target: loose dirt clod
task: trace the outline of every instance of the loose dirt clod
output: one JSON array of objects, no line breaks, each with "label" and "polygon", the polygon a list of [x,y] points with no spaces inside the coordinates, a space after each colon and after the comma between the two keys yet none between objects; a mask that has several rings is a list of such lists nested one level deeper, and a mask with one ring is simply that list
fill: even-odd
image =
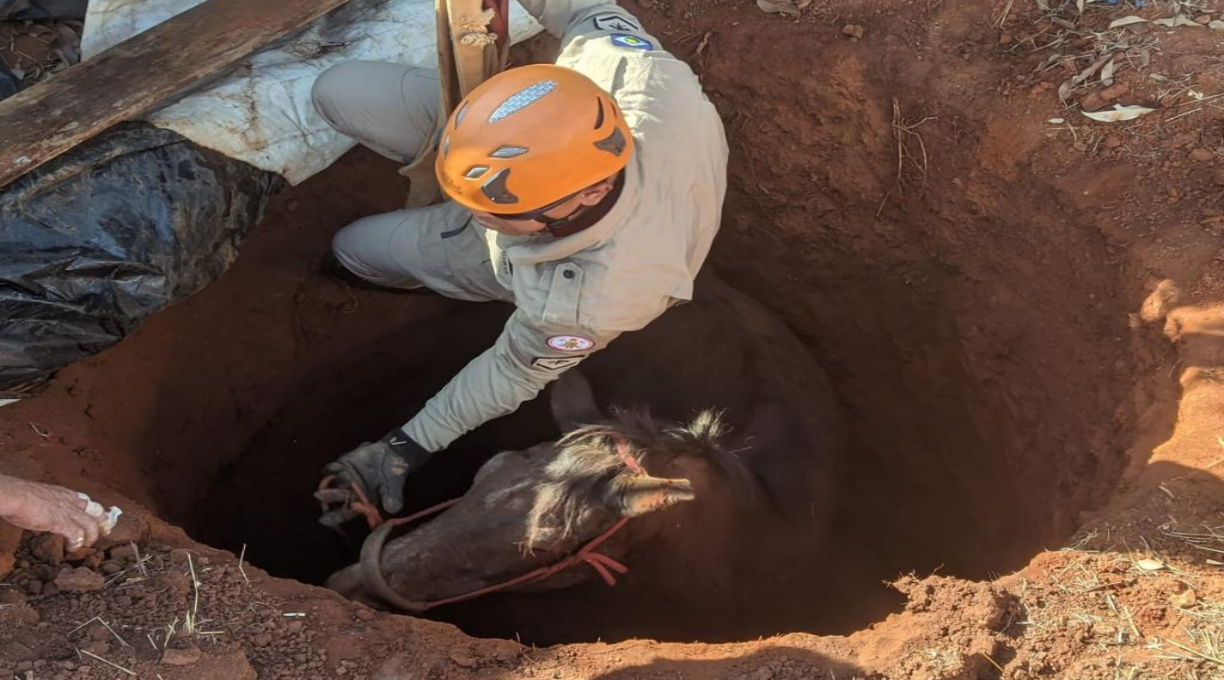
[{"label": "loose dirt clod", "polygon": [[56,576],[54,583],[60,590],[75,593],[84,593],[102,589],[105,584],[105,577],[85,567],[66,568]]},{"label": "loose dirt clod", "polygon": [[801,13],[801,8],[796,4],[794,0],[757,0],[757,6],[763,11],[770,13],[777,13],[792,17],[798,17]]},{"label": "loose dirt clod", "polygon": [[1208,149],[1202,148],[1196,148],[1190,152],[1190,159],[1197,162],[1208,162],[1214,160],[1216,158],[1214,153]]},{"label": "loose dirt clod", "polygon": [[41,534],[35,536],[31,541],[31,552],[35,558],[52,565],[58,565],[64,561],[65,555],[65,540],[60,536],[53,534]]},{"label": "loose dirt clod", "polygon": [[1111,102],[1120,98],[1129,92],[1129,86],[1119,83],[1101,90],[1099,93],[1100,98],[1107,102]]},{"label": "loose dirt clod", "polygon": [[201,657],[201,650],[195,646],[188,646],[180,648],[174,647],[165,649],[162,654],[161,663],[174,666],[187,666],[197,663]]},{"label": "loose dirt clod", "polygon": [[1079,103],[1082,109],[1086,111],[1097,111],[1107,106],[1108,102],[1103,93],[1092,92],[1087,94],[1080,99]]}]

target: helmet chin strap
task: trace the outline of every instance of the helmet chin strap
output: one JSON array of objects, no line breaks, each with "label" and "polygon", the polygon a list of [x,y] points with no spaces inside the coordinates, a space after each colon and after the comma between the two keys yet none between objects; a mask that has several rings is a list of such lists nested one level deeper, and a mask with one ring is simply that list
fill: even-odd
[{"label": "helmet chin strap", "polygon": [[544,229],[554,236],[559,236],[558,232],[565,229],[576,218],[584,214],[589,206],[581,205],[568,215],[566,217],[554,219],[546,217],[547,221],[542,222]]},{"label": "helmet chin strap", "polygon": [[544,225],[543,230],[555,238],[563,238],[584,230],[600,221],[612,208],[619,198],[624,186],[624,174],[622,171],[613,179],[612,188],[596,205],[580,205],[566,217],[554,219],[546,217],[542,220],[538,220]]}]

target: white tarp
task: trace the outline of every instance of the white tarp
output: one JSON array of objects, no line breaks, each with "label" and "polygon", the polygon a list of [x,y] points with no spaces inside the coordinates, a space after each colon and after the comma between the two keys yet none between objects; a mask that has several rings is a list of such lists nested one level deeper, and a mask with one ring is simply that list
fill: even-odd
[{"label": "white tarp", "polygon": [[[349,60],[372,60],[429,66],[436,65],[434,0],[354,0],[309,27],[247,58],[223,78],[178,99],[175,103],[144,117],[154,125],[174,131],[200,145],[281,175],[295,185],[328,167],[355,144],[332,130],[313,108],[309,92],[316,77],[332,65]],[[205,0],[91,0],[82,39],[82,54],[86,59]],[[511,3],[511,35],[514,43],[536,34],[541,29],[517,3]]]}]

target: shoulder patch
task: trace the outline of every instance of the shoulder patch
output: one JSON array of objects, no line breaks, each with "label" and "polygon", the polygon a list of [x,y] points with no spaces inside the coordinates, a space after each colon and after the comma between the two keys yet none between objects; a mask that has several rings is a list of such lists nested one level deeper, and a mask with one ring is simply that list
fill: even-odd
[{"label": "shoulder patch", "polygon": [[627,34],[619,33],[611,36],[611,40],[614,45],[622,47],[647,51],[654,49],[652,43],[642,38]]},{"label": "shoulder patch", "polygon": [[612,32],[639,32],[642,30],[640,26],[630,19],[622,15],[615,13],[602,13],[593,17],[593,21],[594,27],[598,30]]},{"label": "shoulder patch", "polygon": [[586,356],[578,356],[576,357],[535,357],[532,362],[533,366],[551,370],[559,371],[567,369],[581,362]]},{"label": "shoulder patch", "polygon": [[566,352],[579,352],[588,350],[595,346],[595,341],[585,337],[572,335],[559,335],[549,337],[546,342],[549,347],[555,350]]}]

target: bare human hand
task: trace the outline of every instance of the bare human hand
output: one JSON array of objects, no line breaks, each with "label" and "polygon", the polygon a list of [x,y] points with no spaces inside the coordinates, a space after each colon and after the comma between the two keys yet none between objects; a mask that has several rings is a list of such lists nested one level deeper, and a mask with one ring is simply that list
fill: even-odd
[{"label": "bare human hand", "polygon": [[93,544],[104,532],[103,523],[108,519],[102,506],[92,501],[86,496],[62,487],[19,479],[0,475],[0,517],[14,525],[27,530],[50,532],[65,537],[70,550],[74,551]]}]

